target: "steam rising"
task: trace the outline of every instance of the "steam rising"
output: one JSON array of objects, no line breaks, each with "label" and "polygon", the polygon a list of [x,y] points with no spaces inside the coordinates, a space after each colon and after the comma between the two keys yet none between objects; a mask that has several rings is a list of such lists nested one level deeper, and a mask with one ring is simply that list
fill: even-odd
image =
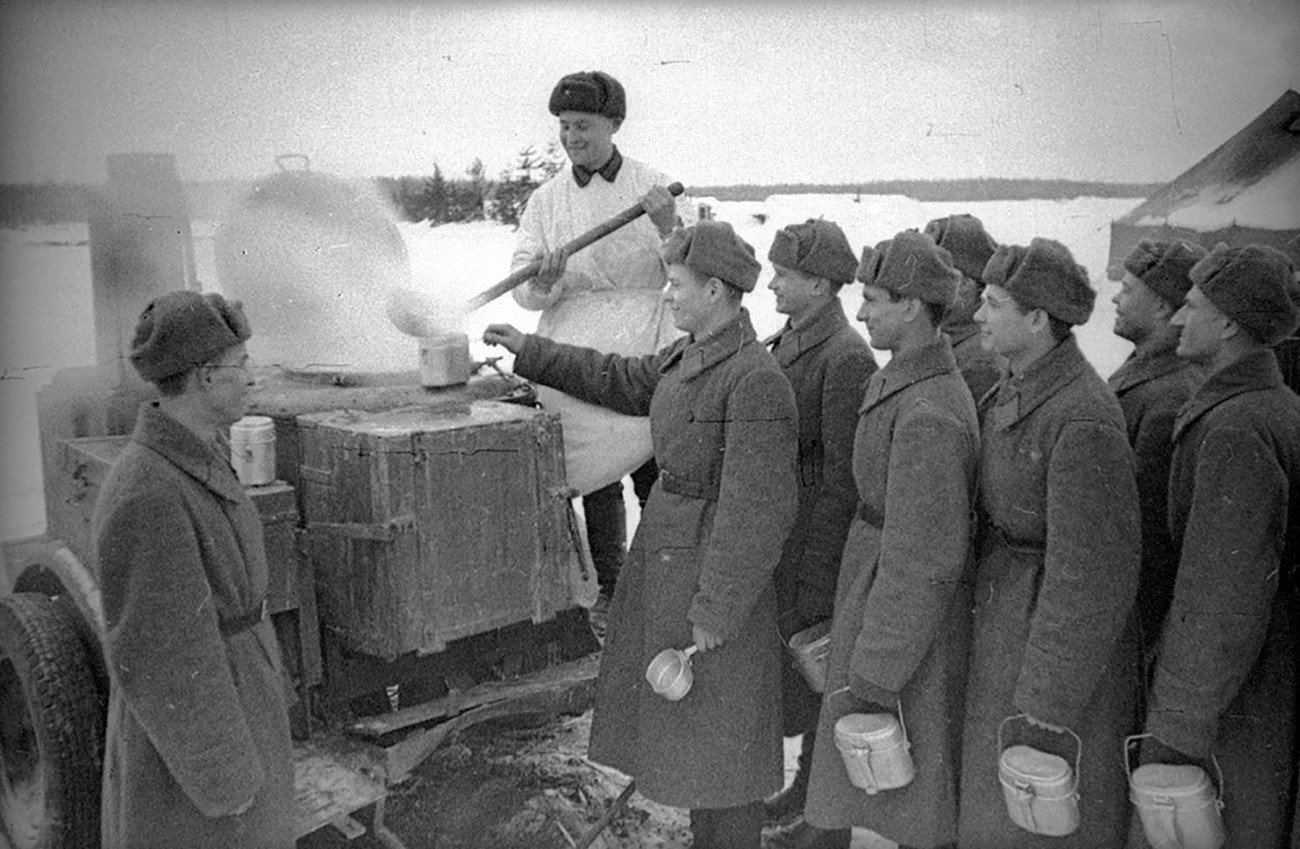
[{"label": "steam rising", "polygon": [[326,366],[364,370],[404,370],[416,367],[417,348],[408,338],[413,330],[437,329],[445,312],[434,298],[415,290],[407,250],[390,211],[369,182],[353,184],[309,170],[284,170],[254,184],[253,189],[232,206],[216,235],[215,250],[219,281],[225,294],[242,300],[255,334],[247,346],[255,361],[291,368]]},{"label": "steam rising", "polygon": [[419,337],[443,336],[460,332],[466,308],[464,301],[449,293],[439,296],[422,292],[406,287],[396,287],[389,293],[386,314],[390,322],[400,331],[408,336]]}]

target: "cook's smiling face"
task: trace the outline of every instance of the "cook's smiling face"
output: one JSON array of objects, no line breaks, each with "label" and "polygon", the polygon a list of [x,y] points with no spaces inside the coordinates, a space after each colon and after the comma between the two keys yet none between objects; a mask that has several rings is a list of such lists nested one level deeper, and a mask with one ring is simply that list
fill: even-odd
[{"label": "cook's smiling face", "polygon": [[612,137],[620,125],[611,119],[595,113],[563,111],[558,116],[560,131],[560,142],[571,162],[591,170],[599,169],[607,161],[613,150]]}]

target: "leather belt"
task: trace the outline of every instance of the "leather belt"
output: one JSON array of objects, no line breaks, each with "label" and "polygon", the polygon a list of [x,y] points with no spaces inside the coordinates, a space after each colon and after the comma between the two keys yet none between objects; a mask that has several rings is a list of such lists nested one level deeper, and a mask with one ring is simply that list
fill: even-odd
[{"label": "leather belt", "polygon": [[256,608],[245,615],[234,617],[220,621],[219,630],[223,637],[228,638],[254,627],[268,617],[268,604],[265,597]]},{"label": "leather belt", "polygon": [[709,501],[717,501],[717,485],[710,486],[702,482],[674,474],[664,469],[660,469],[659,480],[662,489],[667,492],[691,498]]}]

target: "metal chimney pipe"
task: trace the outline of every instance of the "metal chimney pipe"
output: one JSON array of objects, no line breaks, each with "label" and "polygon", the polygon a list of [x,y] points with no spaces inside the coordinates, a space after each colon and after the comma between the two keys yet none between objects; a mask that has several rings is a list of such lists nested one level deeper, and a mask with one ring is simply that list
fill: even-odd
[{"label": "metal chimney pipe", "polygon": [[143,308],[160,293],[179,288],[198,289],[188,203],[171,154],[153,153],[114,154],[107,157],[107,181],[102,192],[91,196],[88,231],[90,247],[97,364],[118,377],[116,381],[137,379],[127,359],[134,327]]}]

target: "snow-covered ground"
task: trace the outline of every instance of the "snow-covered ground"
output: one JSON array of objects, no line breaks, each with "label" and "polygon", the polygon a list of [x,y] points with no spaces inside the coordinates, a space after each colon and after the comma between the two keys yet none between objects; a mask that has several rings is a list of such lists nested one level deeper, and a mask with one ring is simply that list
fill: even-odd
[{"label": "snow-covered ground", "polygon": [[[34,393],[60,368],[92,364],[95,356],[89,251],[86,224],[0,231],[0,427],[5,437],[0,452],[0,540],[41,533],[45,525]],[[759,203],[729,203],[707,199],[718,219],[728,221],[754,246],[765,267],[757,291],[746,300],[760,336],[777,330],[783,321],[766,286],[772,272],[765,256],[777,228],[821,216],[840,223],[856,248],[885,239],[908,227],[921,228],[931,218],[966,211],[981,218],[994,239],[1025,245],[1034,235],[1060,239],[1089,271],[1099,296],[1092,320],[1078,332],[1083,349],[1103,377],[1116,369],[1131,347],[1112,335],[1114,283],[1105,277],[1110,221],[1135,207],[1141,199],[1079,199],[1067,201],[1005,201],[970,203],[924,203],[897,196],[865,196],[857,203],[851,195],[785,195]],[[508,275],[514,231],[492,222],[433,227],[399,224],[409,254],[414,288],[459,303]],[[384,319],[383,304],[376,300],[372,314],[353,316],[356,332],[393,357],[393,368],[415,369],[416,341],[399,333]],[[475,359],[503,354],[479,342],[485,325],[505,320],[525,330],[534,329],[537,315],[520,310],[508,295],[463,319]],[[193,226],[199,280],[220,291],[215,269],[212,222],[198,221]],[[842,296],[851,316],[857,309],[861,289],[846,286]],[[257,316],[250,316],[258,333]]]}]

